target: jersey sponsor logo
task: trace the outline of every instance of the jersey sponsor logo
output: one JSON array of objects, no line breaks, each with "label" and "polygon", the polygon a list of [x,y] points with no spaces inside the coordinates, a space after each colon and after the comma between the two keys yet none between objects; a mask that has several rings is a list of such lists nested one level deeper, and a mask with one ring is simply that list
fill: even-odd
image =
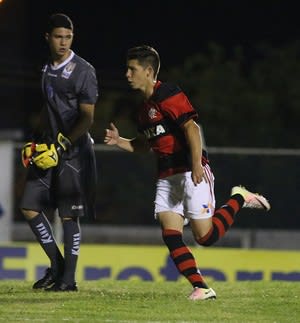
[{"label": "jersey sponsor logo", "polygon": [[162,124],[159,124],[155,126],[144,130],[144,133],[147,139],[150,139],[161,135],[166,133],[166,130]]},{"label": "jersey sponsor logo", "polygon": [[77,233],[73,235],[73,241],[72,252],[71,250],[72,255],[78,256],[79,255],[80,241],[80,233]]},{"label": "jersey sponsor logo", "polygon": [[43,244],[52,243],[53,241],[51,234],[49,233],[47,229],[43,223],[39,223],[36,227],[40,234],[41,238],[42,245]]},{"label": "jersey sponsor logo", "polygon": [[66,79],[68,79],[71,75],[75,68],[76,64],[77,63],[71,62],[69,62],[66,66],[62,72],[61,76]]}]

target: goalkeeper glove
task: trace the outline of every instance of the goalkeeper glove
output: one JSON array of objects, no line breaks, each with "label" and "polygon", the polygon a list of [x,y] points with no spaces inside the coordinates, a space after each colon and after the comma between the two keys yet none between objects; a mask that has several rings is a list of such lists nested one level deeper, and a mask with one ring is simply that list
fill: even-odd
[{"label": "goalkeeper glove", "polygon": [[68,150],[72,145],[71,141],[61,133],[58,133],[57,140],[55,144],[56,149],[59,155],[62,155],[62,153]]},{"label": "goalkeeper glove", "polygon": [[[62,154],[65,151],[72,145],[69,139],[61,134],[60,132],[57,137],[57,139],[56,143],[52,144],[51,144],[49,148],[46,144],[39,145],[35,148],[37,153],[42,152],[36,156],[33,157],[33,161],[36,165],[38,167],[44,170],[48,169],[49,168],[57,166],[59,161],[59,158]],[[46,145],[46,149],[44,149],[45,147]]]},{"label": "goalkeeper glove", "polygon": [[28,142],[23,146],[21,154],[22,162],[23,166],[26,168],[32,163],[31,160],[33,155],[35,151],[36,144],[33,142]]},{"label": "goalkeeper glove", "polygon": [[[49,168],[57,166],[58,162],[58,154],[56,150],[54,143],[50,145],[50,148],[48,148],[47,144],[43,144],[36,146],[36,151],[35,155],[32,159],[36,166],[44,170],[48,169]],[[45,147],[42,146],[46,145],[46,150]]]}]

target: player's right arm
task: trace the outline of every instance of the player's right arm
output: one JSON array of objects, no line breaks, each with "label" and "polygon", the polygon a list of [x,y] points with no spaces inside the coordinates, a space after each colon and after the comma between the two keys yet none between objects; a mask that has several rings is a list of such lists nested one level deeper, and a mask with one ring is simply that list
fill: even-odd
[{"label": "player's right arm", "polygon": [[129,151],[127,152],[147,151],[150,149],[149,148],[145,140],[144,140],[139,137],[129,139],[121,137],[119,134],[118,128],[112,123],[110,123],[110,129],[106,129],[106,131],[104,139],[104,143],[108,145],[115,145],[124,150]]},{"label": "player's right arm", "polygon": [[[32,163],[33,156],[36,152],[36,142],[38,139],[43,133],[45,128],[46,122],[46,108],[44,105],[43,107],[39,113],[35,127],[31,137],[31,141],[25,143],[22,149],[21,156],[22,163],[25,168],[29,167]],[[43,145],[43,149],[45,150],[45,145]],[[42,151],[44,150],[39,150]]]},{"label": "player's right arm", "polygon": [[36,123],[34,127],[33,135],[33,140],[35,140],[37,139],[44,134],[45,130],[45,129],[47,126],[47,107],[44,105],[39,113],[38,117],[36,119]]},{"label": "player's right arm", "polygon": [[132,152],[134,152],[134,146],[132,145],[132,141],[135,139],[127,139],[120,136],[119,133],[118,128],[112,123],[110,123],[110,128],[108,129],[106,129],[106,131],[104,139],[104,143],[108,145],[116,145],[120,148],[127,151]]}]

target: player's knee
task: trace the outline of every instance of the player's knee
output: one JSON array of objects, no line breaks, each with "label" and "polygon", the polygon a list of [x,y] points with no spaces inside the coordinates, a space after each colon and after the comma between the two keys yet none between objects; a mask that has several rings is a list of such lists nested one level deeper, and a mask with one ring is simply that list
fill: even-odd
[{"label": "player's knee", "polygon": [[214,245],[219,239],[218,233],[214,231],[210,231],[209,233],[202,237],[196,237],[194,236],[196,243],[202,246],[207,247]]},{"label": "player's knee", "polygon": [[30,220],[37,216],[39,213],[35,211],[21,208],[21,211],[24,216],[26,220]]},{"label": "player's knee", "polygon": [[72,221],[76,223],[78,223],[79,219],[78,217],[62,217],[62,219],[61,219],[63,223],[68,221]]}]

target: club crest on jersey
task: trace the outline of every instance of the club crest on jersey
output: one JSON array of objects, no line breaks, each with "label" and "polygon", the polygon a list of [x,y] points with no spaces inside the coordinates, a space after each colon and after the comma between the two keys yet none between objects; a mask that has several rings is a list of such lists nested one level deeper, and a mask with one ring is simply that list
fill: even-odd
[{"label": "club crest on jersey", "polygon": [[154,108],[150,108],[148,112],[148,115],[150,119],[152,119],[156,118],[157,114],[157,110]]},{"label": "club crest on jersey", "polygon": [[61,76],[66,79],[68,79],[72,73],[75,68],[76,64],[77,63],[71,62],[69,62],[66,66],[62,72],[62,75]]},{"label": "club crest on jersey", "polygon": [[159,124],[157,125],[152,127],[145,130],[144,129],[144,133],[147,139],[150,139],[166,133],[166,130],[163,125]]}]

